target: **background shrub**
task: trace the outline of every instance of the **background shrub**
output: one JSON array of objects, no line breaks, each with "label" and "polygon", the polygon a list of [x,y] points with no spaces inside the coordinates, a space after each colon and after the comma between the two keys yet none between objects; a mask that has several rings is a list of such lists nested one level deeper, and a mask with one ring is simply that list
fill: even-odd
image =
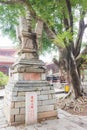
[{"label": "background shrub", "polygon": [[9,77],[2,72],[0,72],[0,86],[3,86],[7,84],[8,80]]}]

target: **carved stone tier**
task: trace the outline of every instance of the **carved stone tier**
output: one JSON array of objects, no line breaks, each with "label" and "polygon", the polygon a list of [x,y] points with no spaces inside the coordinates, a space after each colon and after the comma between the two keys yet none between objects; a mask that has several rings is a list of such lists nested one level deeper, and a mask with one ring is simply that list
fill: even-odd
[{"label": "carved stone tier", "polygon": [[20,60],[20,58],[12,67],[12,72],[17,73],[22,73],[27,72],[25,73],[32,72],[36,72],[39,73],[37,72],[45,73],[46,68],[44,62],[40,61],[42,60],[34,59],[29,60],[23,59]]},{"label": "carved stone tier", "polygon": [[36,49],[31,49],[33,50],[29,49],[20,49],[18,52],[19,55],[23,53],[33,53],[37,52]]},{"label": "carved stone tier", "polygon": [[23,81],[22,80],[28,81],[27,80],[31,81],[29,80],[40,80],[38,81],[42,80],[45,80],[46,78],[45,74],[46,68],[44,62],[40,61],[42,60],[34,59],[29,60],[23,59],[20,60],[20,58],[12,67],[11,71],[12,75],[12,79],[18,81],[19,80]]}]

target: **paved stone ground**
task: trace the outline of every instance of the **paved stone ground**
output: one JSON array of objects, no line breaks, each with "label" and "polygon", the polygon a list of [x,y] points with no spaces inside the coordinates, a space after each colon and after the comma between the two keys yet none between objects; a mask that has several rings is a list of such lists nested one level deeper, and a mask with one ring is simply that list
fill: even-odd
[{"label": "paved stone ground", "polygon": [[3,99],[0,99],[0,130],[87,130],[87,116],[78,116],[72,115],[66,112],[59,109],[58,108],[58,113],[59,119],[52,120],[46,121],[44,121],[40,123],[33,125],[28,126],[22,125],[14,127],[16,126],[9,126],[7,121],[6,120],[6,119],[3,112]]}]

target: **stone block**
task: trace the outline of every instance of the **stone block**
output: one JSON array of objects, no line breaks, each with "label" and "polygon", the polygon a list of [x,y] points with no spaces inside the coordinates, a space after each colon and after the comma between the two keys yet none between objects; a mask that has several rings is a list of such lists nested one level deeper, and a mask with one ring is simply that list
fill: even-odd
[{"label": "stone block", "polygon": [[48,100],[38,101],[38,105],[51,105],[56,103],[56,99],[50,99],[52,100]]},{"label": "stone block", "polygon": [[52,117],[56,117],[57,119],[57,111],[55,110],[51,110],[53,111],[44,112],[38,113],[38,117],[39,119],[43,119]]},{"label": "stone block", "polygon": [[17,96],[17,92],[12,92],[12,96]]},{"label": "stone block", "polygon": [[37,104],[39,106],[41,106],[43,101],[38,101]]},{"label": "stone block", "polygon": [[15,121],[15,117],[16,116],[12,115],[10,117],[10,122],[14,122]]},{"label": "stone block", "polygon": [[15,122],[21,122],[25,121],[25,115],[15,115]]},{"label": "stone block", "polygon": [[25,96],[25,92],[18,92],[18,96]]},{"label": "stone block", "polygon": [[11,108],[14,108],[15,107],[15,103],[14,102],[10,102],[11,104]]},{"label": "stone block", "polygon": [[54,110],[54,105],[45,105],[47,106],[43,105],[45,106],[38,106],[38,112],[42,112]]},{"label": "stone block", "polygon": [[20,108],[20,114],[25,114],[25,108]]},{"label": "stone block", "polygon": [[39,95],[38,98],[38,100],[47,100],[48,99],[48,95]]},{"label": "stone block", "polygon": [[19,102],[15,102],[15,108],[18,108],[25,107],[25,102],[21,102],[23,101]]},{"label": "stone block", "polygon": [[47,91],[41,91],[41,94],[52,94],[53,93],[54,94],[55,93],[54,90],[51,90]]},{"label": "stone block", "polygon": [[39,73],[24,73],[24,80],[40,80],[41,78],[41,74]]},{"label": "stone block", "polygon": [[[24,17],[20,17],[20,21],[19,24],[20,22],[19,28],[20,26],[20,32],[19,33],[22,32],[20,33],[24,32],[27,32],[28,31],[27,22],[25,18]],[[21,35],[22,35],[22,34],[21,33]],[[18,35],[19,35],[19,34],[18,34]]]},{"label": "stone block", "polygon": [[17,102],[21,101],[25,101],[25,96],[21,96],[17,97],[12,97],[12,101],[19,101]]},{"label": "stone block", "polygon": [[51,93],[53,94],[49,94],[48,97],[50,99],[56,99],[55,94]]},{"label": "stone block", "polygon": [[48,97],[48,99],[53,99],[53,98],[52,94],[49,94]]},{"label": "stone block", "polygon": [[[24,60],[25,58],[29,60],[29,59],[34,58],[34,55],[31,53],[24,53],[23,52],[22,57]],[[28,71],[29,70],[25,71],[28,72]]]},{"label": "stone block", "polygon": [[50,90],[54,90],[54,87],[50,85]]},{"label": "stone block", "polygon": [[41,87],[43,91],[44,90],[49,91],[50,89],[50,87],[48,86],[43,86]]},{"label": "stone block", "polygon": [[10,113],[11,111],[11,115],[15,115],[19,114],[19,109],[13,108],[15,109],[11,109]]},{"label": "stone block", "polygon": [[16,80],[23,80],[23,76],[22,73],[16,73],[13,75],[13,79]]},{"label": "stone block", "polygon": [[40,95],[41,94],[40,91],[34,91],[38,94],[36,95]]},{"label": "stone block", "polygon": [[46,74],[44,73],[45,74],[41,74],[41,80],[45,80],[46,78]]}]

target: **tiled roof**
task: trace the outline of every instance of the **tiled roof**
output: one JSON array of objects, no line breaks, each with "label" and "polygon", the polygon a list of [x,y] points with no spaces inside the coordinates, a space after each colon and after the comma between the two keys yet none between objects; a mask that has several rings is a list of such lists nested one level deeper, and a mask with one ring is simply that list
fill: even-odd
[{"label": "tiled roof", "polygon": [[0,46],[0,55],[7,56],[11,56],[15,55],[16,51],[16,49],[14,48],[1,48]]},{"label": "tiled roof", "polygon": [[5,56],[0,55],[0,62],[7,62],[11,63],[9,62],[14,63],[16,59],[15,57]]}]

